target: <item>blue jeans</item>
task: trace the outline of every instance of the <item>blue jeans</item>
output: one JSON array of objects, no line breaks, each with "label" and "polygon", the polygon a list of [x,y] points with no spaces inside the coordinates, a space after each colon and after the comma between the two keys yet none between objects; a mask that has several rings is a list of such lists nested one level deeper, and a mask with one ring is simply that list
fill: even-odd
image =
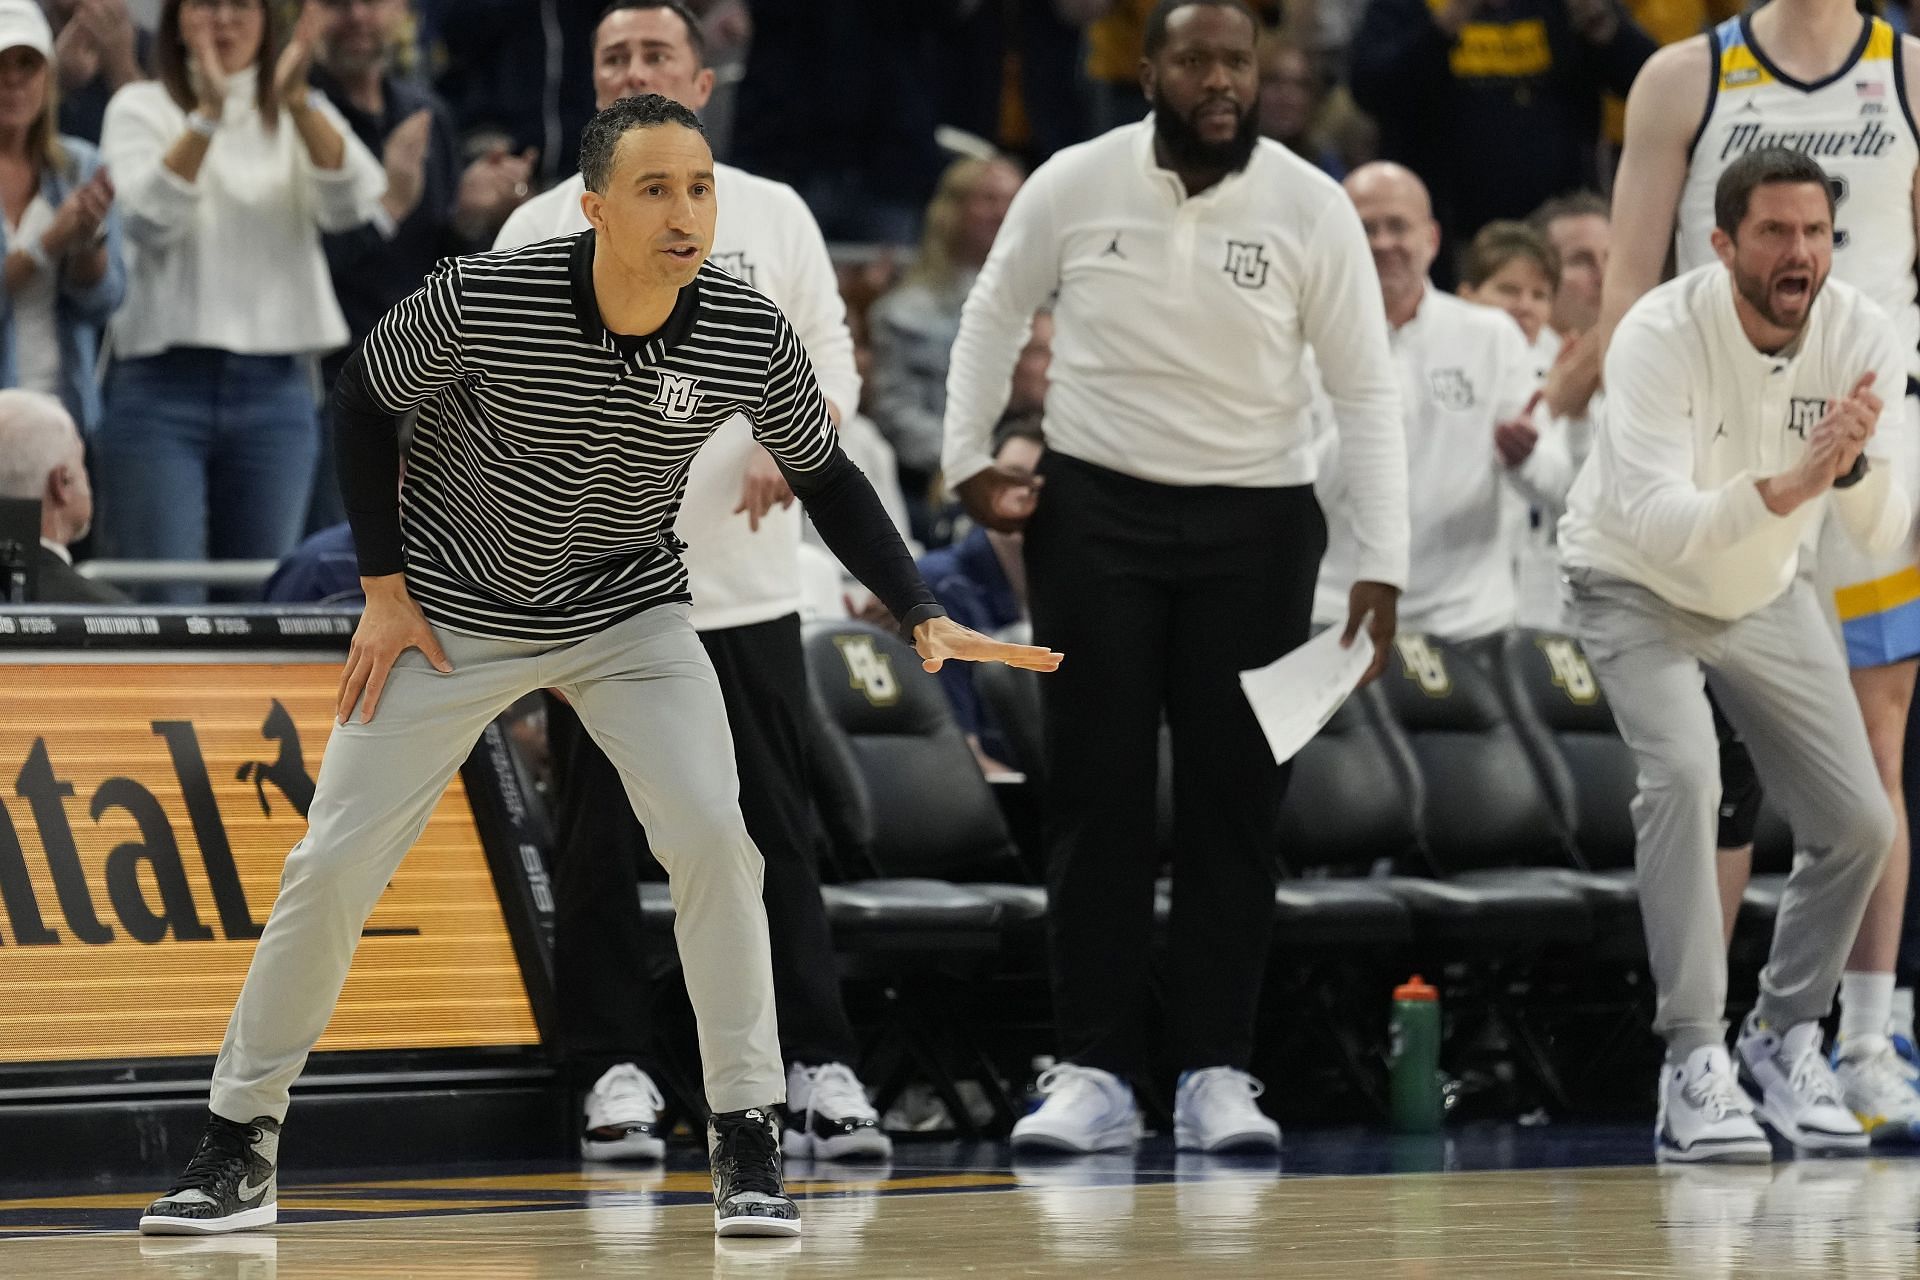
[{"label": "blue jeans", "polygon": [[[312,386],[304,362],[294,356],[251,356],[200,348],[175,348],[156,356],[116,362],[109,377],[104,418],[97,442],[102,502],[102,536],[107,556],[136,559],[279,559],[292,549],[303,531],[319,450],[319,429]],[[194,583],[148,588],[145,597],[160,602],[196,603],[206,600],[206,589]]]}]

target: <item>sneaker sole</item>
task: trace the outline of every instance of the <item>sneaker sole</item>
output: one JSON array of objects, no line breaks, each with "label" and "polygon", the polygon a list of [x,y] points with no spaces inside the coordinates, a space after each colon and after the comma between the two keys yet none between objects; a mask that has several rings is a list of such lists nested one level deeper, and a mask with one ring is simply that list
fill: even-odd
[{"label": "sneaker sole", "polygon": [[1041,1151],[1085,1155],[1106,1151],[1132,1149],[1138,1146],[1139,1136],[1130,1130],[1123,1133],[1100,1135],[1081,1141],[1070,1136],[1041,1131],[1015,1132],[1010,1139],[1010,1145],[1014,1150]]},{"label": "sneaker sole", "polygon": [[665,1140],[659,1137],[633,1133],[620,1139],[605,1141],[583,1137],[580,1142],[581,1157],[587,1161],[610,1162],[628,1161],[635,1162],[659,1162],[665,1158]]},{"label": "sneaker sole", "polygon": [[1856,1111],[1854,1115],[1868,1135],[1870,1145],[1907,1147],[1920,1143],[1920,1122],[1864,1116]]},{"label": "sneaker sole", "polygon": [[139,1221],[138,1231],[144,1235],[174,1235],[191,1236],[219,1234],[271,1226],[276,1222],[277,1204],[268,1204],[219,1218],[195,1219],[158,1215],[143,1215]]},{"label": "sneaker sole", "polygon": [[1262,1130],[1251,1130],[1226,1135],[1215,1139],[1210,1143],[1203,1142],[1192,1131],[1176,1126],[1176,1145],[1178,1150],[1213,1154],[1228,1153],[1278,1153],[1281,1149],[1280,1135]]},{"label": "sneaker sole", "polygon": [[1789,1121],[1783,1121],[1774,1115],[1763,1100],[1756,1100],[1755,1113],[1761,1121],[1771,1128],[1798,1151],[1822,1154],[1857,1154],[1865,1152],[1871,1143],[1866,1133],[1833,1134],[1803,1129]]},{"label": "sneaker sole", "polygon": [[1763,1136],[1757,1139],[1739,1139],[1716,1142],[1699,1142],[1686,1149],[1659,1139],[1656,1143],[1656,1161],[1660,1163],[1703,1164],[1771,1164],[1773,1156],[1771,1143]]},{"label": "sneaker sole", "polygon": [[749,1216],[723,1218],[716,1208],[715,1213],[715,1234],[719,1237],[756,1237],[789,1238],[800,1236],[802,1231],[801,1222],[797,1219],[788,1220]]},{"label": "sneaker sole", "polygon": [[831,1138],[824,1138],[799,1130],[788,1130],[782,1140],[783,1153],[789,1158],[829,1161],[874,1161],[890,1159],[893,1153],[893,1142],[884,1132],[869,1129]]}]

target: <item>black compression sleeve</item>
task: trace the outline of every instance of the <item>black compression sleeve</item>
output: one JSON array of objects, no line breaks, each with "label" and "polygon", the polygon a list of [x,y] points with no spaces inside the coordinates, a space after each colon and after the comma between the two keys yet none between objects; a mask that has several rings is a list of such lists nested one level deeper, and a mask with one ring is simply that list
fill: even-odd
[{"label": "black compression sleeve", "polygon": [[331,408],[335,438],[337,474],[343,502],[353,534],[360,574],[369,577],[397,574],[404,569],[403,540],[400,516],[399,415],[390,414],[374,400],[366,375],[363,356],[356,352],[335,383]]},{"label": "black compression sleeve", "polygon": [[806,472],[781,469],[832,553],[887,606],[909,637],[920,622],[947,614],[923,581],[912,558],[864,472],[836,445],[830,459],[821,467]]}]

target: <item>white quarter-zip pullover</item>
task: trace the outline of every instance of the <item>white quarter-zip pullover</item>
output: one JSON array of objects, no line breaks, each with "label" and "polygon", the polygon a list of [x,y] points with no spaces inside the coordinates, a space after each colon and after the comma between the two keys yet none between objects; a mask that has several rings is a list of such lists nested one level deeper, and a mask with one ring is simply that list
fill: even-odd
[{"label": "white quarter-zip pullover", "polygon": [[1009,396],[1009,376],[1035,313],[1057,291],[1054,344],[1045,422],[1049,448],[1126,475],[1168,485],[1288,486],[1312,483],[1316,470],[1306,356],[1314,352],[1342,442],[1360,577],[1399,586],[1406,581],[1408,524],[1405,447],[1379,283],[1357,214],[1339,185],[1276,143],[1262,140],[1246,168],[1194,197],[1155,158],[1150,120],[1063,150],[1040,167],[1017,194],[967,303],[950,364],[943,459],[946,481],[954,486],[990,465],[989,436]]},{"label": "white quarter-zip pullover", "polygon": [[[715,164],[716,224],[710,262],[768,296],[784,313],[808,355],[823,396],[847,416],[857,411],[861,386],[839,286],[821,232],[803,200],[789,187],[723,164]],[[693,626],[702,631],[764,623],[797,611],[801,603],[798,552],[803,518],[799,503],[771,509],[753,532],[747,514],[735,514],[754,441],[749,422],[738,416],[721,425],[693,460],[674,532],[688,545],[682,558],[689,573]],[[507,249],[585,230],[589,226],[580,205],[585,183],[578,174],[515,210],[496,238],[495,249]]]},{"label": "white quarter-zip pullover", "polygon": [[[1591,455],[1574,486],[1559,530],[1564,562],[1638,582],[1677,607],[1728,621],[1746,616],[1777,598],[1794,580],[1805,534],[1831,502],[1852,540],[1872,555],[1891,552],[1907,537],[1913,500],[1902,481],[1907,448],[1901,419],[1907,355],[1887,314],[1856,288],[1829,277],[1795,346],[1776,356],[1757,351],[1740,326],[1728,269],[1716,262],[1686,273],[1644,295],[1620,323],[1606,357],[1607,408]],[[1778,517],[1767,509],[1756,481],[1785,472],[1803,456],[1810,428],[1870,370],[1886,407],[1868,448],[1869,470],[1864,480]]]},{"label": "white quarter-zip pullover", "polygon": [[[1532,468],[1557,466],[1559,460],[1540,448],[1518,469],[1507,468],[1494,447],[1494,426],[1519,416],[1535,386],[1535,359],[1518,326],[1505,313],[1428,288],[1411,320],[1391,332],[1391,349],[1402,395],[1409,477],[1411,546],[1408,580],[1398,608],[1401,628],[1451,639],[1472,639],[1512,625],[1516,614],[1515,558],[1531,491],[1521,477]],[[1345,621],[1348,592],[1357,574],[1358,551],[1347,518],[1346,471],[1337,441],[1328,440],[1316,489],[1327,509],[1329,540],[1316,591],[1315,621]]]}]

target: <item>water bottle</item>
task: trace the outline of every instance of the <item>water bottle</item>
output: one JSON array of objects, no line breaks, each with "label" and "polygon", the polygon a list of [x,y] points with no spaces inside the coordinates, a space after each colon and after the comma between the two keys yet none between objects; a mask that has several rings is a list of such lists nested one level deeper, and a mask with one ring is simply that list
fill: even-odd
[{"label": "water bottle", "polygon": [[1391,1114],[1394,1131],[1411,1134],[1428,1134],[1440,1131],[1444,1115],[1438,1061],[1441,1031],[1437,990],[1416,974],[1393,991],[1389,1071]]}]

